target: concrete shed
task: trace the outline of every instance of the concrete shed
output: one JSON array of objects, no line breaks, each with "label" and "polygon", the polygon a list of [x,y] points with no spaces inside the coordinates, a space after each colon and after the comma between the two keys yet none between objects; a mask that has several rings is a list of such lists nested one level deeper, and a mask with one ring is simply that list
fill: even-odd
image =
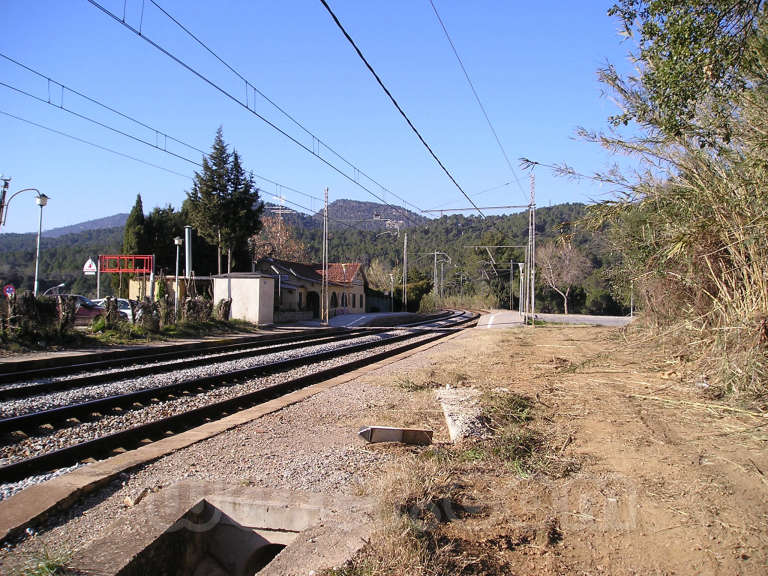
[{"label": "concrete shed", "polygon": [[275,281],[273,277],[259,272],[253,273],[233,273],[229,275],[213,276],[214,288],[214,303],[231,297],[232,301],[231,312],[231,318],[244,320],[261,325],[273,324]]}]

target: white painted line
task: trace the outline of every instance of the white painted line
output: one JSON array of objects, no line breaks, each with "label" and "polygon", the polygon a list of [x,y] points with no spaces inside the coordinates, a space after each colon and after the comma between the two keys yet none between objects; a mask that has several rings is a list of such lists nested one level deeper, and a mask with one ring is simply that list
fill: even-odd
[{"label": "white painted line", "polygon": [[487,325],[485,326],[489,329],[491,328],[494,321],[496,315],[494,314],[490,316]]},{"label": "white painted line", "polygon": [[348,326],[352,326],[366,319],[366,316],[363,315],[346,325]]}]

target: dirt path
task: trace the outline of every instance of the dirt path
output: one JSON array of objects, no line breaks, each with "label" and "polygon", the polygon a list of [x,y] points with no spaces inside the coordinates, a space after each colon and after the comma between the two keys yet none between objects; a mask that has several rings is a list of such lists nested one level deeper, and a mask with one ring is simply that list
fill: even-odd
[{"label": "dirt path", "polygon": [[[670,365],[662,355],[628,346],[617,329],[550,327],[501,331],[477,330],[441,347],[413,380],[431,385],[471,386],[485,391],[504,389],[531,399],[532,426],[544,440],[526,472],[518,463],[483,457],[483,443],[453,448],[443,458],[451,463],[430,469],[431,476],[451,478],[442,486],[419,489],[422,500],[433,489],[432,503],[450,500],[454,508],[474,511],[470,514],[437,515],[442,524],[416,536],[416,542],[431,538],[426,550],[433,558],[409,573],[641,575],[658,574],[768,574],[768,417],[737,411],[709,399],[692,383],[682,382],[667,371]],[[369,558],[358,559],[357,568],[384,563],[393,550],[368,550]],[[430,390],[413,393],[426,403]],[[408,547],[407,542],[389,545],[393,549]],[[411,472],[426,464],[422,458]],[[441,549],[451,551],[439,558]],[[407,487],[412,479],[400,480]]]},{"label": "dirt path", "polygon": [[552,348],[553,365],[561,357],[569,362],[553,370],[544,367],[530,382],[532,392],[539,393],[541,401],[550,405],[555,426],[572,427],[570,450],[585,461],[580,472],[563,481],[543,485],[555,494],[556,505],[550,512],[557,514],[564,529],[562,551],[554,564],[587,572],[598,571],[615,574],[768,574],[768,488],[767,419],[718,408],[716,404],[700,396],[696,387],[664,376],[664,359],[641,353],[612,339],[602,342],[596,332],[549,332],[540,330],[533,341],[540,345],[574,342],[578,348]]}]

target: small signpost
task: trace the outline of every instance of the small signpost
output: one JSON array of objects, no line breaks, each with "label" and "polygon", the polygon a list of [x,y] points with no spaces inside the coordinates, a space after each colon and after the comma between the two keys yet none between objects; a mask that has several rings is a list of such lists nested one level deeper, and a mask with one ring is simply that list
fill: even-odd
[{"label": "small signpost", "polygon": [[92,276],[97,273],[97,267],[95,262],[90,258],[89,258],[83,267],[83,272],[85,275]]},{"label": "small signpost", "polygon": [[3,287],[3,292],[8,299],[10,299],[14,296],[16,292],[15,288],[12,284],[8,284]]}]

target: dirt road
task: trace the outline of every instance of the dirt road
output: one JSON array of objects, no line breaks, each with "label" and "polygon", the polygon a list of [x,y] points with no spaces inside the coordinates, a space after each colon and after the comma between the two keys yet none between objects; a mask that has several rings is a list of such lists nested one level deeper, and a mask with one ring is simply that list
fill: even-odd
[{"label": "dirt road", "polygon": [[[419,557],[432,554],[429,560],[399,558],[397,562],[422,562],[419,569],[402,573],[531,574],[661,574],[768,574],[768,417],[709,399],[695,383],[680,381],[662,352],[630,345],[616,328],[543,327],[500,331],[478,329],[443,346],[430,358],[429,367],[409,376],[428,389],[414,392],[415,405],[430,408],[431,386],[475,387],[487,392],[505,390],[530,400],[530,419],[512,441],[531,429],[541,439],[528,454],[521,452],[513,458],[498,458],[498,445],[486,441],[451,448],[440,457],[417,492],[419,498],[443,505],[429,537],[417,533],[414,542],[430,541]],[[409,544],[396,539],[389,549],[371,547],[368,558],[359,558],[357,567],[376,565],[392,570],[386,558]],[[414,467],[401,483],[408,487],[425,459],[417,457]],[[464,513],[445,514],[445,502]],[[439,486],[440,477],[451,478]]]}]

